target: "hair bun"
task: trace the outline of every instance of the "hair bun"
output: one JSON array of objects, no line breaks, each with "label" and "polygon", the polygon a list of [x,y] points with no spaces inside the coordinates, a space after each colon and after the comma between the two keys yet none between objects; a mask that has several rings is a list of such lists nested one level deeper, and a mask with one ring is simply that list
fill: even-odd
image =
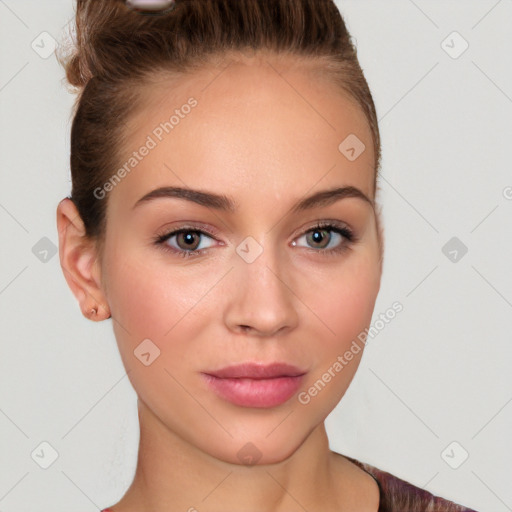
[{"label": "hair bun", "polygon": [[132,36],[152,22],[150,17],[139,14],[164,14],[174,9],[176,0],[76,0],[76,7],[75,16],[68,26],[68,32],[64,34],[62,43],[58,48],[56,54],[59,63],[64,67],[67,80],[71,86],[78,88],[84,88],[92,77],[103,74],[112,62],[114,46],[126,44],[127,38]]}]

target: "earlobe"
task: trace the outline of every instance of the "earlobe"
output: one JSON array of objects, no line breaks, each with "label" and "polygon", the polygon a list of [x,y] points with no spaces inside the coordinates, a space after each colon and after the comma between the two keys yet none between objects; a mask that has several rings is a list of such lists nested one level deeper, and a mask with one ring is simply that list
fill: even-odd
[{"label": "earlobe", "polygon": [[59,257],[64,276],[72,292],[78,301],[83,314],[87,318],[96,321],[111,317],[101,284],[100,275],[96,267],[98,256],[95,242],[86,237],[85,228],[82,220],[75,205],[71,199],[65,198],[59,204],[57,208],[57,224],[59,240]]}]

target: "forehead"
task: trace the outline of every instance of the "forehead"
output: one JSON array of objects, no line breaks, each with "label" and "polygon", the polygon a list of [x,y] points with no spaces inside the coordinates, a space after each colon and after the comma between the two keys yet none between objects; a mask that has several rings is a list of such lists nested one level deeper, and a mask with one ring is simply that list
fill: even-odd
[{"label": "forehead", "polygon": [[[157,187],[175,185],[207,190],[258,202],[258,193],[270,195],[277,199],[301,197],[318,184],[334,186],[353,185],[372,198],[374,179],[374,160],[372,134],[365,116],[357,104],[338,86],[316,73],[314,68],[292,61],[260,56],[256,58],[221,65],[178,77],[161,76],[143,91],[142,108],[128,120],[124,162],[151,138],[154,146],[113,192],[111,199],[133,204],[142,195]],[[366,148],[355,161],[351,161],[340,149],[347,137],[349,141],[359,140]]]}]

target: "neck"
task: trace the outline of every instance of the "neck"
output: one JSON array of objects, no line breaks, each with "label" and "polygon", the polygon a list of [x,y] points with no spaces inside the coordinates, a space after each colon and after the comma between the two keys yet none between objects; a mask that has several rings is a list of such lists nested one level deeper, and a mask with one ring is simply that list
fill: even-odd
[{"label": "neck", "polygon": [[299,448],[286,459],[274,464],[246,466],[228,463],[217,459],[193,446],[172,432],[139,400],[140,441],[136,473],[133,482],[124,497],[113,510],[121,512],[172,511],[176,510],[210,512],[222,512],[246,508],[249,502],[251,510],[265,510],[271,512],[281,512],[293,510],[340,510],[340,489],[346,491],[352,487],[341,485],[344,472],[346,476],[354,474],[347,460],[330,451],[327,436],[323,422],[313,430]]}]

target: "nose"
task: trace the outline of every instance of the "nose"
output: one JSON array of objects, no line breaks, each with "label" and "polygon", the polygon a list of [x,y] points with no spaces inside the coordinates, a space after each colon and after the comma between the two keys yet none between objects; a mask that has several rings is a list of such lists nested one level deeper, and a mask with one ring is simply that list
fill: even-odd
[{"label": "nose", "polygon": [[294,293],[294,281],[296,277],[291,271],[291,267],[286,265],[286,261],[280,261],[278,257],[270,247],[266,247],[256,259],[250,263],[246,261],[237,254],[233,255],[235,268],[230,272],[231,277],[224,317],[225,324],[231,331],[239,333],[262,337],[267,337],[280,335],[296,327],[298,320],[297,306],[300,301]]}]

